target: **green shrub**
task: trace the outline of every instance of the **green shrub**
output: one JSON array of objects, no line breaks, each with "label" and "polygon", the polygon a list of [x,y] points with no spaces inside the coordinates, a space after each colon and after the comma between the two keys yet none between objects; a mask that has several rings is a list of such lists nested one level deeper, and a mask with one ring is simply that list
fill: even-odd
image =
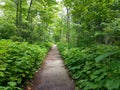
[{"label": "green shrub", "polygon": [[92,45],[91,47],[82,49],[78,48],[64,49],[64,50],[60,47],[63,47],[58,45],[59,48],[63,57],[65,60],[65,64],[68,68],[70,72],[70,73],[75,80],[76,82],[76,89],[80,90],[78,89],[82,88],[84,90],[119,90],[120,86],[120,48],[115,46],[101,45]]},{"label": "green shrub", "polygon": [[39,67],[47,52],[47,49],[43,48],[40,48],[39,46],[26,43],[27,42],[22,43],[18,42],[13,42],[9,40],[0,40],[0,90],[22,90],[23,86],[25,85],[26,81],[30,80],[32,78],[36,71]]},{"label": "green shrub", "polygon": [[[10,39],[12,36],[16,34],[16,30],[17,29],[16,26],[13,24],[6,22],[4,25],[3,22],[2,23],[0,22],[0,39]],[[0,20],[1,21],[1,20]]]},{"label": "green shrub", "polygon": [[35,44],[40,46],[42,48],[46,48],[48,51],[52,46],[53,44],[50,42],[45,42],[39,43],[41,42],[35,42]]}]

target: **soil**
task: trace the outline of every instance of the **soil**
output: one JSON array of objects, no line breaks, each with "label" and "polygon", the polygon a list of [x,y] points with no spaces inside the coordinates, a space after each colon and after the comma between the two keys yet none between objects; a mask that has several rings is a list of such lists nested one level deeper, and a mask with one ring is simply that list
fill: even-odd
[{"label": "soil", "polygon": [[40,70],[35,74],[35,78],[33,79],[32,86],[28,86],[26,90],[75,90],[75,86],[74,82],[69,76],[67,69],[65,67],[62,59],[56,45],[53,45],[52,49],[49,52]]}]

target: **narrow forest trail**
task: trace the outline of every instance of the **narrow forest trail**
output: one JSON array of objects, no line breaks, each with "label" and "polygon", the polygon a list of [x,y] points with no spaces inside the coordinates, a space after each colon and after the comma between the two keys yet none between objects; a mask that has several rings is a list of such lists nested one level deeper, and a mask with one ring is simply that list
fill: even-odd
[{"label": "narrow forest trail", "polygon": [[35,77],[35,79],[33,81],[33,85],[31,90],[75,90],[75,86],[73,80],[71,80],[65,67],[63,63],[63,61],[60,55],[56,45],[53,45],[52,49],[49,52],[45,60],[41,70],[39,71]]}]

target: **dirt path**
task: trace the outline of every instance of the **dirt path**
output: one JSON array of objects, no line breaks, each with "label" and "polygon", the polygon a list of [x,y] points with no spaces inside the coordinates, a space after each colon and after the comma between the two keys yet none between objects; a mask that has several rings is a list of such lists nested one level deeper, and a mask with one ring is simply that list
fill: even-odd
[{"label": "dirt path", "polygon": [[46,58],[41,71],[38,72],[34,80],[33,81],[33,85],[32,89],[29,90],[75,90],[74,84],[73,80],[70,79],[68,74],[67,70],[66,70],[60,55],[58,50],[56,46],[54,44],[52,48],[53,49],[51,49]]}]

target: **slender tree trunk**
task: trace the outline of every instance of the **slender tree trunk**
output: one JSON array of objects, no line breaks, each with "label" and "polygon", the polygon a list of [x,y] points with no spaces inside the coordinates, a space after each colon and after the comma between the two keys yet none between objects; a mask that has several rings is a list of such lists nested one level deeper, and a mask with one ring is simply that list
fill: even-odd
[{"label": "slender tree trunk", "polygon": [[19,22],[19,1],[17,1],[19,0],[15,1],[16,7],[16,25],[18,28]]},{"label": "slender tree trunk", "polygon": [[22,31],[22,0],[19,0],[19,31],[20,33],[19,33],[21,37],[25,38],[23,36],[23,34],[21,31]]},{"label": "slender tree trunk", "polygon": [[31,11],[31,7],[32,7],[33,0],[31,0],[28,11],[27,20],[29,20]]},{"label": "slender tree trunk", "polygon": [[19,12],[20,11],[19,15],[19,19],[20,29],[22,25],[21,26],[22,22],[22,0],[20,0],[19,10],[20,8]]},{"label": "slender tree trunk", "polygon": [[70,40],[70,17],[69,13],[70,9],[68,7],[67,10],[67,29],[66,38],[68,45],[69,48]]},{"label": "slender tree trunk", "polygon": [[33,0],[31,0],[29,6],[27,14],[27,18],[25,19],[29,22],[27,23],[26,24],[26,29],[27,29],[31,30],[29,32],[29,38],[27,38],[28,40],[28,42],[29,40],[31,44],[32,42],[32,38],[31,34],[32,28],[32,21],[31,10],[33,2]]},{"label": "slender tree trunk", "polygon": [[16,5],[16,25],[18,33],[18,36],[22,37],[21,36],[21,25],[22,13],[20,10],[22,10],[21,6],[22,8],[22,1],[20,0],[15,0],[14,2]]}]

